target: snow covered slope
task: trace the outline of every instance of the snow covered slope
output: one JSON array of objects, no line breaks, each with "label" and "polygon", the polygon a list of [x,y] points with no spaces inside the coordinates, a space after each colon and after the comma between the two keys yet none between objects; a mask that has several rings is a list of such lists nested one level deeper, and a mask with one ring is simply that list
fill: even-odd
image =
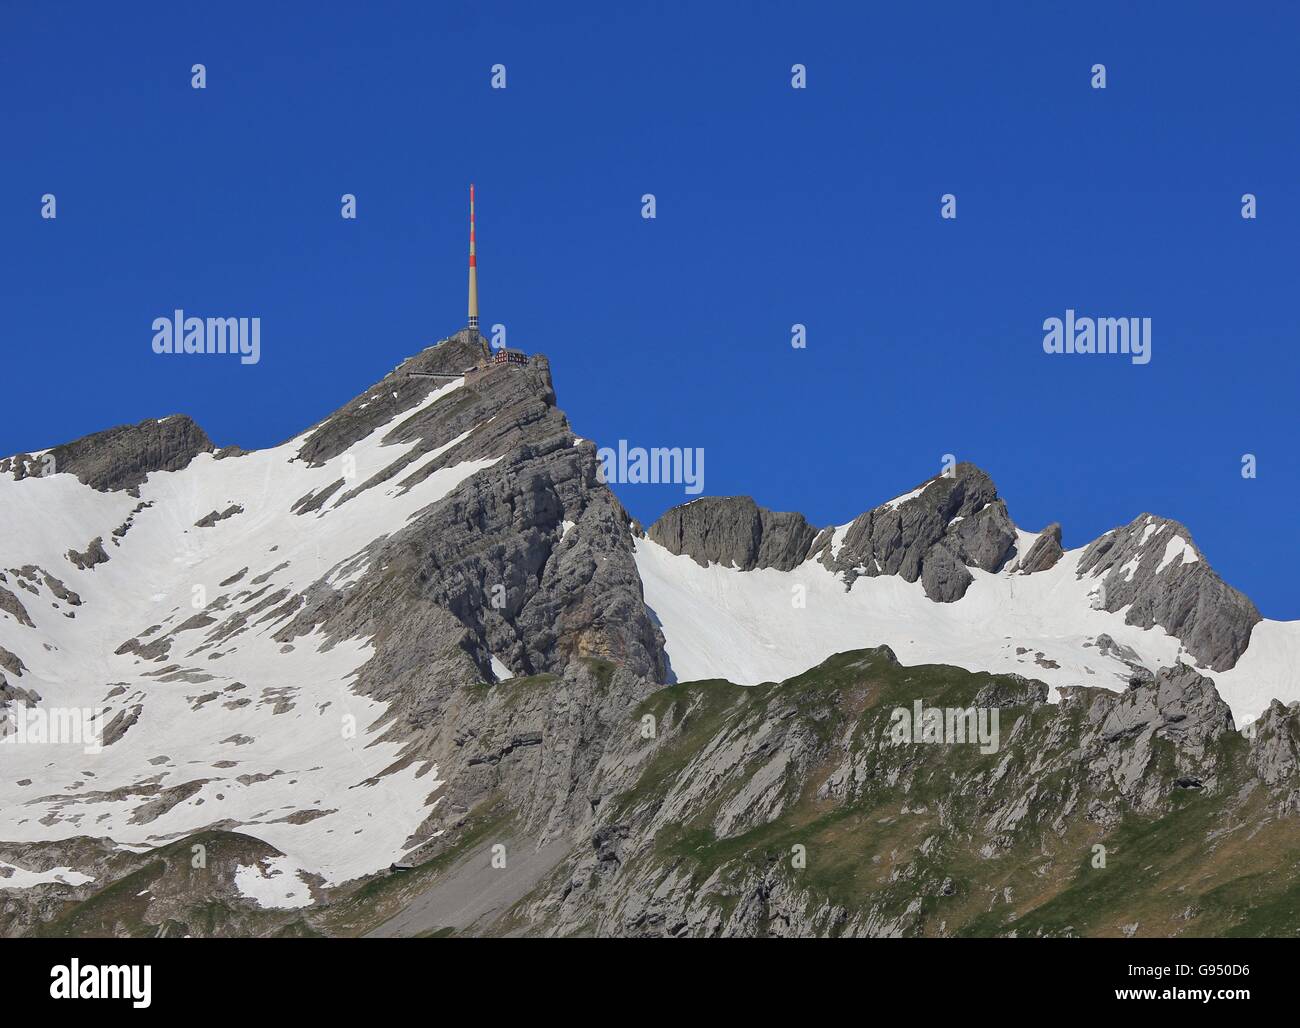
[{"label": "snow covered slope", "polygon": [[[887,644],[903,664],[946,663],[972,670],[1019,673],[1058,686],[1087,685],[1123,691],[1136,669],[1156,670],[1183,660],[1213,678],[1240,725],[1256,718],[1274,697],[1287,702],[1300,699],[1300,623],[1256,622],[1244,653],[1233,668],[1215,672],[1200,664],[1180,639],[1158,625],[1129,624],[1130,603],[1109,611],[1101,600],[1108,577],[1093,564],[1098,544],[1065,552],[1050,567],[1025,574],[1020,565],[1041,537],[1015,529],[1013,544],[996,560],[997,570],[966,569],[972,580],[963,595],[950,603],[931,600],[920,578],[909,581],[899,573],[865,575],[866,567],[839,559],[850,524],[820,532],[805,559],[787,570],[697,559],[688,552],[673,552],[650,536],[636,540],[636,557],[648,604],[662,628],[671,672],[677,682],[721,677],[743,684],[785,680],[844,650]],[[1134,551],[1113,573],[1129,583],[1141,565],[1157,577],[1176,566],[1199,562],[1197,550],[1151,517],[1134,534],[1146,549]],[[920,495],[919,488],[875,510],[891,512]],[[716,541],[720,527],[714,521],[698,533]]]},{"label": "snow covered slope", "polygon": [[[331,882],[353,877],[395,859],[425,814],[424,801],[438,789],[437,768],[413,764],[387,774],[401,747],[378,739],[371,727],[385,707],[352,691],[350,678],[372,653],[367,641],[354,638],[329,647],[318,633],[284,644],[272,638],[294,609],[288,601],[320,579],[341,589],[365,570],[370,544],[496,460],[469,460],[439,469],[406,489],[398,482],[366,489],[345,501],[339,492],[305,519],[292,512],[302,497],[390,464],[414,445],[385,442],[392,428],[464,386],[460,378],[432,389],[420,404],[371,431],[344,454],[311,467],[297,458],[305,435],[275,448],[221,459],[203,452],[181,471],[151,473],[135,495],[89,489],[71,475],[0,480],[6,531],[0,539],[0,565],[33,624],[30,628],[10,614],[0,617],[0,646],[20,656],[26,668],[13,683],[40,695],[43,708],[92,708],[110,725],[121,715],[127,733],[94,755],[83,747],[11,742],[0,749],[0,839],[17,842],[86,833],[131,845],[155,844],[217,821],[249,829]],[[65,553],[102,539],[109,559],[82,570],[72,567]],[[74,606],[51,589],[46,573],[77,595]],[[464,436],[411,462],[412,474]],[[167,651],[159,665],[148,646]]]}]

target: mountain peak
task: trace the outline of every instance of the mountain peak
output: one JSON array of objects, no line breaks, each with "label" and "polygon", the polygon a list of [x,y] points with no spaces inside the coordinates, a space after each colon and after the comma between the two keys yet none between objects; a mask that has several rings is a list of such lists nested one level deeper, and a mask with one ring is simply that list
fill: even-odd
[{"label": "mountain peak", "polygon": [[[418,427],[422,406],[434,390],[455,380],[484,358],[478,336],[463,329],[403,361],[381,380],[309,429],[299,451],[299,458],[314,466],[332,459],[378,428],[408,414],[408,419],[399,423],[393,437],[403,439],[402,431]],[[529,398],[550,409],[556,402],[547,358],[539,354],[530,358],[526,364],[479,377],[460,397],[461,418],[439,410],[439,424],[465,431],[489,407],[488,414]],[[471,397],[481,400],[480,404],[471,403]]]},{"label": "mountain peak", "polygon": [[972,580],[968,566],[992,572],[1000,569],[1014,550],[1017,533],[990,477],[974,464],[962,462],[948,472],[935,475],[911,491],[863,513],[850,524],[826,531],[816,544],[822,564],[843,577],[849,587],[858,576],[898,575],[908,582],[921,580],[927,596],[938,602],[951,602],[963,597]]},{"label": "mountain peak", "polygon": [[1078,562],[1078,575],[1101,579],[1098,591],[1099,607],[1112,612],[1127,608],[1126,622],[1148,629],[1157,625],[1181,639],[1191,655],[1216,672],[1231,668],[1247,647],[1253,626],[1263,619],[1254,604],[1244,594],[1224,583],[1208,564],[1184,524],[1146,512],[1128,524],[1107,533],[1086,547]]}]

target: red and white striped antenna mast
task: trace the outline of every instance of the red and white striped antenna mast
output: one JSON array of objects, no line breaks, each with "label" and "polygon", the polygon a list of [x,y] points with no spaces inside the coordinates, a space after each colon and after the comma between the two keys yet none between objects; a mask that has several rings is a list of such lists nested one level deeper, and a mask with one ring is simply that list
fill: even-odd
[{"label": "red and white striped antenna mast", "polygon": [[475,224],[474,201],[474,186],[471,182],[470,189],[470,220],[469,253],[468,308],[468,328],[473,333],[478,333],[478,304],[476,262]]}]

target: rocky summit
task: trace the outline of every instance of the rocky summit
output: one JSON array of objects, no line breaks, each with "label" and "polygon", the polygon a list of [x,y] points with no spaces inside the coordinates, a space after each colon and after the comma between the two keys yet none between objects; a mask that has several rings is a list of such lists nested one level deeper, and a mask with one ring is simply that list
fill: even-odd
[{"label": "rocky summit", "polygon": [[699,497],[641,529],[603,480],[595,444],[576,435],[557,403],[548,361],[539,355],[464,375],[480,358],[477,338],[466,330],[415,355],[333,414],[269,450],[220,446],[183,414],[142,421],[0,462],[0,933],[16,936],[529,934],[621,936],[1183,935],[1296,934],[1300,843],[1300,627],[1268,620],[1216,573],[1182,524],[1148,513],[1079,548],[1065,548],[1062,524],[1021,530],[985,470],[959,463],[836,526],[762,508],[748,497]]}]

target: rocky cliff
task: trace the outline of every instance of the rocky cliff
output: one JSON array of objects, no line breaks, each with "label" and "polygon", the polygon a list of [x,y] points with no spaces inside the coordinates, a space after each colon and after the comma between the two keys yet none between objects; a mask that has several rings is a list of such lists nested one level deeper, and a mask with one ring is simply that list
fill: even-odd
[{"label": "rocky cliff", "polygon": [[[791,681],[748,689],[708,682],[658,691],[635,711],[628,730],[614,737],[588,788],[593,812],[587,839],[516,914],[533,931],[645,936],[718,935],[1204,935],[1245,928],[1263,934],[1290,934],[1300,926],[1294,903],[1300,781],[1294,776],[1300,725],[1295,708],[1275,707],[1252,741],[1242,737],[1209,680],[1183,665],[1120,693],[1079,687],[1058,704],[1045,703],[1046,688],[1029,680],[935,667],[903,667],[883,648],[842,655]],[[896,711],[913,712],[918,704],[937,710],[998,710],[1001,737],[994,753],[969,743],[897,741]],[[1261,883],[1246,902],[1239,889],[1246,878]],[[655,738],[630,729],[653,718]]]},{"label": "rocky cliff", "polygon": [[10,474],[15,479],[59,473],[71,474],[90,487],[103,491],[129,489],[139,485],[151,471],[175,471],[187,466],[197,454],[215,450],[213,444],[201,428],[186,415],[174,415],[160,419],[149,419],[138,424],[111,428],[44,451],[39,457],[22,454],[0,460],[0,474]]}]

